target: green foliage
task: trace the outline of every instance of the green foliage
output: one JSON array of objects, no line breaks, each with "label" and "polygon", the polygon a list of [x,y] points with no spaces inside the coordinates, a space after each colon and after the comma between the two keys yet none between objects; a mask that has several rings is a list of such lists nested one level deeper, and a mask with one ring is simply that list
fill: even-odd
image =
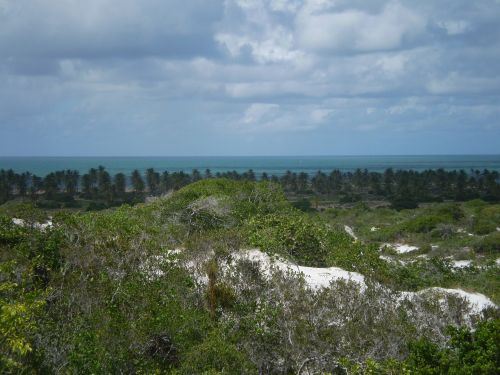
[{"label": "green foliage", "polygon": [[312,207],[311,201],[307,199],[303,198],[303,199],[296,201],[292,203],[293,207],[305,212],[309,212],[313,210]]},{"label": "green foliage", "polygon": [[[0,334],[2,338],[0,345],[0,370],[7,372],[11,372],[18,371],[23,368],[26,358],[33,350],[32,340],[38,328],[35,320],[45,304],[43,297],[36,293],[26,293],[22,294],[18,292],[15,301],[9,302],[0,297]],[[6,292],[14,292],[17,285],[2,283],[0,287],[3,295]]]},{"label": "green foliage", "polygon": [[377,269],[378,274],[377,277],[387,285],[392,285],[393,288],[401,290],[417,290],[434,286],[446,286],[451,285],[458,280],[462,276],[460,272],[454,272],[449,262],[440,258],[435,257],[428,260],[419,259],[403,265],[397,264],[386,265]]},{"label": "green foliage", "polygon": [[449,357],[446,352],[440,350],[440,347],[436,344],[426,339],[421,339],[410,344],[410,353],[406,361],[409,367],[416,373],[424,375],[437,375],[449,372]]},{"label": "green foliage", "polygon": [[33,288],[31,280],[34,276],[34,271],[32,267],[19,265],[14,261],[0,263],[0,371],[4,373],[16,373],[29,369],[29,356],[33,351],[34,347],[33,343],[35,335],[39,329],[37,320],[43,312],[46,294],[43,290]]},{"label": "green foliage", "polygon": [[205,373],[212,374],[215,372],[221,374],[253,374],[257,371],[248,360],[243,352],[240,351],[222,332],[215,330],[208,335],[200,344],[192,348],[186,355],[183,361],[183,365],[180,370],[185,375],[195,374],[201,374]]},{"label": "green foliage", "polygon": [[369,245],[358,242],[353,242],[341,234],[335,234],[331,233],[329,237],[329,251],[326,263],[331,266],[335,266],[352,271],[360,272],[368,276],[378,278],[377,273],[381,273],[381,270],[386,268],[386,263],[380,259],[379,254],[378,247],[373,244]]},{"label": "green foliage", "polygon": [[0,245],[13,245],[21,241],[25,233],[26,233],[26,229],[19,225],[15,225],[10,217],[0,215]]},{"label": "green foliage", "polygon": [[[320,266],[325,264],[325,257],[328,251],[328,236],[333,232],[322,223],[314,220],[296,211],[291,210],[286,214],[276,214],[260,215],[253,217],[249,220],[247,228],[249,245],[258,247],[271,254],[280,254],[289,257],[302,264]],[[346,236],[340,235],[339,238],[345,240]]]},{"label": "green foliage", "polygon": [[391,208],[395,209],[396,210],[413,209],[418,207],[418,202],[413,199],[409,198],[397,198],[391,201]]},{"label": "green foliage", "polygon": [[429,232],[434,229],[438,226],[438,224],[449,222],[449,218],[445,216],[431,215],[426,215],[424,214],[413,219],[407,222],[402,225],[402,229],[408,232],[419,233],[424,233]]},{"label": "green foliage", "polygon": [[472,225],[472,230],[476,233],[482,235],[490,233],[496,231],[496,227],[500,227],[500,205],[491,205],[482,208],[474,217]]},{"label": "green foliage", "polygon": [[164,215],[169,215],[176,212],[180,212],[194,203],[210,197],[213,199],[224,201],[230,210],[230,215],[240,221],[257,214],[261,214],[279,211],[288,207],[284,194],[279,186],[269,182],[260,182],[238,181],[223,179],[210,179],[196,182],[189,185],[174,193],[169,199],[159,202],[158,205]]},{"label": "green foliage", "polygon": [[[338,223],[352,225],[360,235],[370,231],[355,223],[371,217],[369,226],[382,221],[386,236],[408,235],[410,230],[421,230],[420,236],[429,236],[426,216],[439,218],[435,227],[464,223],[463,211],[480,210],[466,206],[438,205],[413,211],[396,212],[388,209],[376,210],[360,206],[351,210],[336,210],[327,218],[338,220],[336,226],[291,207],[286,201],[280,187],[274,183],[210,179],[194,183],[170,195],[147,204],[83,214],[62,212],[54,215],[54,228],[41,230],[36,224],[46,219],[43,213],[28,205],[16,213],[27,225],[15,225],[9,217],[0,217],[0,372],[51,373],[225,374],[266,373],[296,373],[307,358],[314,358],[308,371],[341,371],[341,367],[358,374],[421,373],[436,368],[459,374],[459,363],[470,373],[492,373],[499,325],[480,327],[477,331],[457,330],[450,333],[452,339],[445,348],[442,328],[420,311],[413,310],[409,313],[393,304],[390,290],[374,287],[373,279],[397,289],[414,290],[429,286],[449,286],[461,281],[477,291],[498,289],[498,268],[453,270],[448,262],[441,259],[421,260],[404,265],[388,263],[379,258],[378,245],[352,240]],[[244,246],[258,246],[267,252],[291,258],[300,264],[319,266],[337,266],[366,275],[367,289],[361,294],[356,284],[336,283],[329,289],[313,291],[304,288],[304,280],[279,272],[266,276],[250,261],[240,263],[233,254]],[[410,338],[423,336],[422,332],[430,335],[433,341],[415,343],[407,351],[406,344]],[[495,242],[493,233],[481,239],[481,247]],[[410,228],[405,232],[402,222]]]},{"label": "green foliage", "polygon": [[498,254],[500,251],[500,232],[496,231],[484,237],[478,239],[474,245],[474,249],[479,253],[483,253]]},{"label": "green foliage", "polygon": [[411,219],[406,221],[399,226],[402,231],[413,233],[426,233],[430,232],[434,229],[442,227],[445,225],[455,223],[466,215],[460,206],[460,205],[453,203],[447,204],[440,204],[424,210],[424,211],[417,216]]},{"label": "green foliage", "polygon": [[430,211],[439,216],[444,217],[451,221],[451,222],[455,222],[465,217],[465,213],[461,207],[458,203],[446,203],[442,204],[436,206],[432,209]]},{"label": "green foliage", "polygon": [[410,352],[406,364],[412,373],[426,375],[436,375],[445,373],[454,374],[477,374],[492,375],[500,373],[500,320],[496,319],[480,323],[475,331],[471,331],[466,328],[449,328],[450,339],[447,347],[441,348],[437,345],[425,339],[420,340],[415,342],[410,345]]}]

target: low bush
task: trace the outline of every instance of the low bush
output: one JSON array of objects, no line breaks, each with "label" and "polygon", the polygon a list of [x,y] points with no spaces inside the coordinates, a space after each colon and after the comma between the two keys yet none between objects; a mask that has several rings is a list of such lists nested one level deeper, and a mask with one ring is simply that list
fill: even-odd
[{"label": "low bush", "polygon": [[496,227],[500,227],[500,205],[493,205],[484,207],[474,216],[472,224],[472,231],[477,234],[484,235],[496,231]]},{"label": "low bush", "polygon": [[427,233],[431,231],[437,227],[440,223],[448,222],[448,218],[442,216],[434,215],[430,215],[424,214],[408,221],[400,226],[404,231],[408,232],[417,233]]},{"label": "low bush", "polygon": [[474,245],[474,250],[479,253],[500,253],[500,232],[496,231],[488,235],[477,240]]},{"label": "low bush", "polygon": [[442,348],[426,339],[421,339],[410,344],[410,352],[405,364],[410,373],[434,375],[445,374],[478,374],[491,375],[500,373],[499,345],[500,341],[500,319],[480,323],[474,332],[466,328],[461,328],[449,327],[449,331],[450,338],[446,347]]},{"label": "low bush", "polygon": [[[302,214],[298,211],[291,210],[286,214],[278,214],[258,215],[250,219],[247,225],[248,241],[251,246],[257,247],[271,254],[280,254],[291,258],[301,264],[319,266],[325,266],[325,257],[328,251],[328,240],[329,230],[324,223],[314,220]],[[345,240],[347,235],[338,237]]]}]

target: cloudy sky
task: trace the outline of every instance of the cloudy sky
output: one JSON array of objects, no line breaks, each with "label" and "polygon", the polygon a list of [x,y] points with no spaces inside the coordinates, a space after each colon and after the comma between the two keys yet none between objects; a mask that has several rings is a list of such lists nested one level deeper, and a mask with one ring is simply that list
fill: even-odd
[{"label": "cloudy sky", "polygon": [[0,155],[283,155],[500,153],[500,0],[217,0],[0,0]]}]

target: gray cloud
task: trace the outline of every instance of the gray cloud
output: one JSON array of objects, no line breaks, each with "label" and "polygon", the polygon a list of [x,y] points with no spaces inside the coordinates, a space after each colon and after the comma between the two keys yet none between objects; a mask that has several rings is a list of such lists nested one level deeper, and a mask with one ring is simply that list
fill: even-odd
[{"label": "gray cloud", "polygon": [[65,58],[138,58],[149,56],[188,57],[203,55],[213,55],[216,51],[212,36],[214,24],[221,16],[222,8],[220,2],[214,1],[191,0],[186,2],[151,0],[140,1],[130,0],[90,0],[85,2],[69,0],[60,1],[40,0],[35,1],[27,0],[3,0],[0,10],[0,55],[5,57],[48,58],[60,59]]},{"label": "gray cloud", "polygon": [[[7,153],[17,153],[19,148],[11,137],[46,142],[37,146],[38,153],[56,153],[51,137],[62,137],[80,153],[85,153],[85,147],[78,145],[78,139],[90,140],[95,132],[111,138],[118,132],[126,145],[126,138],[141,143],[133,149],[138,153],[165,153],[158,140],[164,137],[175,143],[173,152],[189,153],[183,148],[199,147],[198,153],[227,152],[270,153],[266,147],[277,146],[284,135],[294,148],[307,135],[310,141],[310,152],[330,153],[322,138],[351,133],[353,139],[365,138],[365,144],[376,131],[403,141],[398,132],[445,134],[456,131],[485,133],[491,146],[491,134],[500,136],[499,112],[500,104],[500,3],[496,1],[445,0],[441,1],[379,0],[367,2],[359,0],[234,0],[220,1],[102,0],[98,1],[0,0],[0,147]],[[125,153],[117,143],[101,141],[91,152]],[[251,140],[261,134],[269,136],[268,146],[258,149]],[[190,134],[201,135],[206,142],[195,140]],[[220,147],[211,146],[208,141],[224,145]]]}]

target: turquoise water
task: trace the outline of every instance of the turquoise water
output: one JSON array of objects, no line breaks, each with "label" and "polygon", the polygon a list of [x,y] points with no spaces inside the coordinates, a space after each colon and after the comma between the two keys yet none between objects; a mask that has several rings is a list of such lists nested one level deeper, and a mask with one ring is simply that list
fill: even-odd
[{"label": "turquoise water", "polygon": [[269,174],[282,175],[288,170],[299,172],[303,171],[312,174],[319,170],[328,171],[335,169],[350,171],[360,168],[372,171],[382,171],[388,168],[421,170],[443,168],[448,170],[461,169],[468,171],[472,169],[487,169],[500,171],[500,155],[425,155],[420,156],[285,156],[213,157],[0,157],[0,169],[12,169],[18,172],[28,171],[41,176],[53,171],[65,169],[75,169],[84,174],[90,168],[103,164],[111,175],[120,172],[128,175],[135,169],[143,171],[151,167],[158,171],[181,171],[190,172],[195,168],[202,171],[208,168],[214,173],[232,170],[242,172],[252,169],[258,174],[265,171]]}]

